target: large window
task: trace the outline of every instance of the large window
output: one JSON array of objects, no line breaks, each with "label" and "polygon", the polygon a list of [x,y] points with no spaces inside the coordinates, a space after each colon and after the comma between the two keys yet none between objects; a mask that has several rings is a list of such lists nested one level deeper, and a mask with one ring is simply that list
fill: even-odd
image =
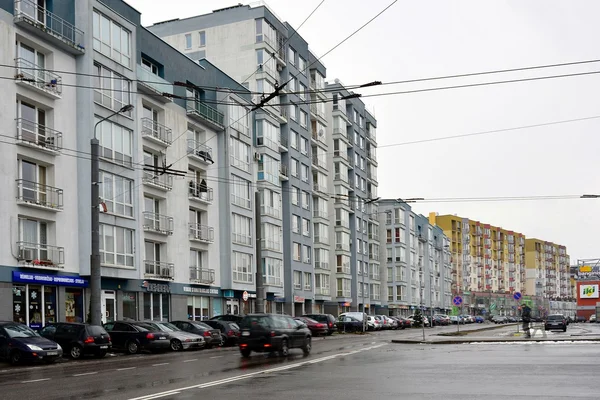
[{"label": "large window", "polygon": [[102,224],[100,226],[100,255],[102,264],[123,267],[133,267],[134,265],[133,243],[134,231],[125,228]]},{"label": "large window", "polygon": [[[100,156],[102,157],[123,165],[128,166],[132,166],[132,150],[133,132],[119,125],[115,124],[107,120],[101,123],[97,128],[97,132],[99,139],[101,150]],[[98,122],[100,119],[96,117],[94,122]]]},{"label": "large window", "polygon": [[234,243],[246,245],[252,245],[251,223],[251,219],[247,217],[233,213],[232,216],[232,239]]},{"label": "large window", "polygon": [[95,11],[93,13],[93,48],[108,57],[127,67],[131,67],[131,36],[130,32],[102,14]]},{"label": "large window", "polygon": [[283,251],[282,250],[282,227],[268,223],[263,223],[261,228],[262,248],[268,250],[279,252]]},{"label": "large window", "polygon": [[279,126],[276,126],[265,120],[261,120],[256,122],[256,128],[257,146],[266,146],[272,150],[279,152],[279,142],[280,130]]},{"label": "large window", "polygon": [[261,213],[267,215],[271,216],[275,218],[281,218],[281,211],[282,207],[281,198],[281,194],[280,194],[269,189],[263,189],[260,191],[261,197]]},{"label": "large window", "polygon": [[232,254],[233,277],[233,281],[237,282],[252,283],[253,281],[252,256],[251,254],[248,254],[234,251]]},{"label": "large window", "polygon": [[144,319],[148,320],[161,321],[169,321],[169,314],[170,316],[169,307],[169,294],[163,293],[158,293],[145,292],[143,295],[143,299]]},{"label": "large window", "polygon": [[250,124],[250,113],[248,109],[231,97],[229,100],[230,103],[229,112],[230,123],[229,126],[239,132],[249,137],[250,136],[250,132],[249,128]]},{"label": "large window", "polygon": [[[132,104],[131,97],[131,83],[129,80],[97,63],[94,63],[95,73],[96,77],[94,87],[95,85],[94,101],[115,111],[119,110],[126,105]],[[124,115],[131,116],[132,115],[131,111],[121,113]]]},{"label": "large window", "polygon": [[249,171],[249,145],[233,137],[230,137],[229,147],[230,153],[230,163],[231,165],[244,171]]},{"label": "large window", "polygon": [[133,216],[133,181],[122,176],[114,175],[104,171],[100,171],[100,196],[107,207],[108,212],[120,215],[131,217]]},{"label": "large window", "polygon": [[232,177],[231,202],[241,207],[247,208],[251,208],[251,194],[250,181],[247,180],[234,175]]},{"label": "large window", "polygon": [[48,286],[17,284],[12,288],[13,298],[13,321],[28,325],[33,329],[41,329],[45,324],[57,322],[57,286]]},{"label": "large window", "polygon": [[276,286],[283,286],[283,264],[282,260],[267,257],[263,259],[263,281],[265,285]]},{"label": "large window", "polygon": [[280,184],[279,180],[280,166],[280,161],[274,158],[267,155],[268,154],[263,154],[258,166],[259,176],[260,179],[262,174],[262,179],[268,181],[274,185],[279,186]]},{"label": "large window", "polygon": [[351,279],[339,278],[337,280],[337,297],[350,297],[351,295]]}]

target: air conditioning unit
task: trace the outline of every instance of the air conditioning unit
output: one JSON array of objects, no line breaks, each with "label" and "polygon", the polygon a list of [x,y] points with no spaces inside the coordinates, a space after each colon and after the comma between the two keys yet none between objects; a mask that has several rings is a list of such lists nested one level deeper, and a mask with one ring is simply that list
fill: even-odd
[{"label": "air conditioning unit", "polygon": [[261,154],[257,152],[255,152],[254,155],[254,160],[256,161],[260,161],[261,159]]},{"label": "air conditioning unit", "polygon": [[283,66],[279,64],[277,66],[277,70],[278,72],[282,72],[283,70]]},{"label": "air conditioning unit", "polygon": [[34,249],[20,249],[19,254],[19,258],[20,260],[31,261],[35,258]]}]

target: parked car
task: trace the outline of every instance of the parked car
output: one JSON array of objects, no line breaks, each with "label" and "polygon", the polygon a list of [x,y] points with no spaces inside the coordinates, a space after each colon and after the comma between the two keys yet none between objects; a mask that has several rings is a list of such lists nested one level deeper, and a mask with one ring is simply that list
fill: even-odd
[{"label": "parked car", "polygon": [[475,323],[484,323],[485,321],[483,317],[484,316],[475,316]]},{"label": "parked car", "polygon": [[238,340],[238,333],[240,332],[239,325],[235,322],[216,320],[209,320],[207,321],[203,321],[203,323],[213,328],[221,331],[221,334],[223,345],[233,345],[237,344]]},{"label": "parked car", "polygon": [[227,314],[223,315],[215,316],[209,319],[211,320],[226,321],[232,322],[234,322],[239,325],[240,323],[244,317],[245,316],[239,315],[230,314]]},{"label": "parked car", "polygon": [[368,316],[367,319],[367,330],[372,331],[376,331],[381,329],[382,327],[381,321],[373,316]]},{"label": "parked car", "polygon": [[180,329],[186,332],[193,333],[199,335],[203,337],[205,341],[205,347],[210,348],[223,345],[224,341],[221,335],[221,331],[210,326],[202,322],[198,321],[191,321],[181,320],[179,321],[171,321],[171,323]]},{"label": "parked car", "polygon": [[547,317],[545,322],[544,329],[547,330],[561,330],[566,333],[567,327],[567,322],[565,316],[562,314],[552,314]]},{"label": "parked car", "polygon": [[63,349],[59,344],[51,340],[41,336],[35,331],[23,324],[6,321],[0,321],[0,359],[8,360],[13,365],[28,361],[42,361],[47,363],[51,363],[63,356]]},{"label": "parked car", "polygon": [[[356,316],[352,315],[341,314],[336,322],[337,328],[339,332],[362,332],[364,328],[363,324],[365,323],[361,320],[359,320]],[[365,321],[368,321],[368,317],[365,317]]]},{"label": "parked car", "polygon": [[496,324],[501,324],[508,323],[508,321],[506,317],[505,316],[501,316],[497,315],[492,317],[492,322],[494,322]]},{"label": "parked car", "polygon": [[303,323],[295,320],[291,317],[286,315],[270,314],[250,314],[245,316],[240,325],[241,332],[239,339],[239,347],[242,357],[246,358],[250,357],[251,352],[273,352],[277,351],[282,356],[287,356],[290,349],[297,348],[301,348],[304,354],[308,355],[312,348],[312,337],[311,332],[307,326]]},{"label": "parked car", "polygon": [[[368,315],[366,313],[362,312],[347,312],[340,314],[338,317],[338,322],[341,316],[348,316],[360,322],[361,327],[360,328],[361,332],[363,329],[363,325],[366,332],[367,328],[367,319]],[[339,324],[338,326],[338,331],[339,329]]]},{"label": "parked car", "polygon": [[307,317],[319,322],[326,324],[327,324],[328,328],[328,330],[327,335],[331,335],[337,330],[336,321],[335,317],[333,315],[329,314],[306,314],[301,316],[306,317]]},{"label": "parked car", "polygon": [[592,314],[589,318],[589,322],[592,323],[593,323],[597,322],[597,318],[596,314]]},{"label": "parked car", "polygon": [[178,351],[190,349],[200,349],[204,348],[206,344],[204,338],[197,334],[183,331],[171,323],[160,321],[146,321],[144,322],[159,330],[168,334],[170,338],[170,349],[173,351]]},{"label": "parked car", "polygon": [[72,359],[78,359],[89,354],[102,359],[112,347],[112,342],[110,336],[102,326],[79,323],[72,323],[60,322],[48,324],[40,331],[40,335],[61,345],[61,346]]},{"label": "parked car", "polygon": [[308,327],[311,332],[312,336],[326,335],[328,331],[328,328],[326,324],[317,321],[307,317],[295,317],[294,320],[303,322]]},{"label": "parked car", "polygon": [[114,349],[122,350],[129,354],[135,354],[144,350],[154,352],[165,351],[170,348],[170,336],[166,333],[146,323],[134,321],[115,321],[104,324],[104,329],[108,332],[111,337]]},{"label": "parked car", "polygon": [[445,326],[449,324],[449,317],[447,320],[444,315],[441,315],[437,314],[432,317],[433,325],[436,326]]}]

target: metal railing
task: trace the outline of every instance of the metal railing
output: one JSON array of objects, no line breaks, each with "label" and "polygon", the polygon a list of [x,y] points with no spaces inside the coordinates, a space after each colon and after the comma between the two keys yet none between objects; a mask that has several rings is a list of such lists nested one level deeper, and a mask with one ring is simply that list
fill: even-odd
[{"label": "metal railing", "polygon": [[40,243],[34,243],[21,241],[17,243],[17,249],[18,259],[34,266],[47,267],[55,267],[64,264],[64,248]]},{"label": "metal railing", "polygon": [[264,215],[270,216],[276,218],[280,218],[281,216],[281,209],[277,208],[271,206],[261,205],[261,214]]},{"label": "metal railing", "polygon": [[330,296],[330,288],[324,287],[315,287],[315,294],[317,295]]},{"label": "metal railing", "polygon": [[144,276],[147,278],[174,279],[174,264],[170,263],[153,260],[144,260],[145,267],[145,271]]},{"label": "metal railing", "polygon": [[189,231],[189,237],[194,240],[197,240],[205,242],[214,242],[214,228],[209,226],[204,225],[197,223],[188,223]]},{"label": "metal railing", "polygon": [[288,167],[285,165],[280,165],[280,176],[287,178],[289,178],[289,176]]},{"label": "metal railing", "polygon": [[212,148],[203,144],[198,141],[194,139],[187,139],[187,154],[192,156],[198,158],[207,163],[214,163],[212,152]]},{"label": "metal railing", "polygon": [[36,1],[30,0],[15,0],[14,13],[16,20],[26,20],[33,24],[41,30],[49,34],[58,38],[69,45],[81,51],[84,51],[83,40],[84,33],[73,25],[44,8],[39,6]]},{"label": "metal railing", "polygon": [[15,61],[16,70],[15,75],[15,79],[28,83],[46,92],[53,94],[60,97],[62,93],[62,77],[47,70],[30,61],[23,58],[16,58]]},{"label": "metal railing", "polygon": [[208,121],[221,127],[225,126],[224,125],[224,115],[220,112],[214,108],[202,102],[193,100],[187,100],[187,113],[191,114]]},{"label": "metal railing", "polygon": [[172,144],[172,130],[164,125],[161,124],[151,119],[151,118],[146,117],[141,119],[142,129],[142,137],[151,137],[160,141],[168,145]]},{"label": "metal railing", "polygon": [[138,64],[137,69],[137,73],[138,85],[141,84],[146,86],[150,88],[156,92],[161,94],[166,93],[173,96],[173,84],[153,73],[142,66]]},{"label": "metal railing", "polygon": [[207,269],[201,268],[194,266],[190,266],[190,281],[199,283],[210,284],[214,283],[215,279],[215,269]]},{"label": "metal railing", "polygon": [[188,196],[195,199],[209,203],[213,201],[213,189],[209,187],[201,182],[199,183],[193,180],[192,179],[189,183]]},{"label": "metal railing", "polygon": [[269,239],[261,239],[261,248],[264,250],[270,250],[278,252],[281,252],[282,250],[281,242]]},{"label": "metal railing", "polygon": [[279,286],[277,287],[283,286],[282,281],[283,280],[279,277],[263,275],[263,281],[265,285],[274,286]]},{"label": "metal railing", "polygon": [[58,131],[49,128],[43,125],[38,124],[25,119],[20,118],[16,119],[17,131],[17,139],[26,142],[34,144],[55,151],[62,149],[62,133]]},{"label": "metal railing", "polygon": [[144,217],[144,222],[143,226],[144,230],[151,231],[168,234],[172,234],[174,230],[174,226],[173,217],[167,216],[152,212],[146,211],[142,213]]},{"label": "metal railing", "polygon": [[326,270],[330,270],[329,263],[330,262],[324,261],[315,261],[315,268],[317,269]]},{"label": "metal railing", "polygon": [[144,171],[143,183],[153,185],[167,190],[171,190],[173,186],[173,176],[168,174],[159,175],[149,171]]},{"label": "metal railing", "polygon": [[21,179],[16,180],[17,186],[17,199],[24,202],[41,206],[53,209],[62,210],[63,208],[63,190],[58,188]]}]

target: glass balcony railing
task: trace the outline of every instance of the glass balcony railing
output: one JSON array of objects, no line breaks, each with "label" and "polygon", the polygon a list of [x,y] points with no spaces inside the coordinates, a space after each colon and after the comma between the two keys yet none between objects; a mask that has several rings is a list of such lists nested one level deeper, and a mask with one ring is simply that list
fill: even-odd
[{"label": "glass balcony railing", "polygon": [[148,88],[157,93],[160,94],[166,93],[168,98],[173,95],[173,84],[153,73],[147,69],[142,66],[138,64],[137,67],[137,81],[138,85],[143,85]]},{"label": "glass balcony railing", "polygon": [[193,282],[206,284],[210,284],[214,283],[215,279],[215,269],[207,269],[201,268],[194,266],[190,266],[190,281]]},{"label": "glass balcony railing", "polygon": [[220,112],[214,108],[200,101],[188,100],[187,103],[187,111],[188,115],[195,117],[202,120],[213,124],[221,128],[225,127],[224,126],[224,115]]}]

